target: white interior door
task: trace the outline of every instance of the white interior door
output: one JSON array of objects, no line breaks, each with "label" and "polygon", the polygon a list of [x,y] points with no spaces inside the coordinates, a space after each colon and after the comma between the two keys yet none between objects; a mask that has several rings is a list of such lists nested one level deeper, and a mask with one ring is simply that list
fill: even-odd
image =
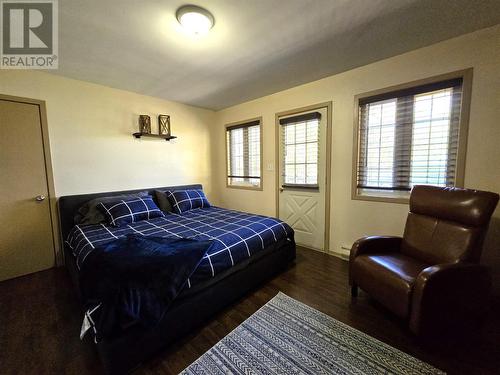
[{"label": "white interior door", "polygon": [[327,121],[327,108],[296,114],[279,118],[279,190],[279,218],[288,223],[294,229],[296,244],[323,251],[325,246],[326,169]]}]

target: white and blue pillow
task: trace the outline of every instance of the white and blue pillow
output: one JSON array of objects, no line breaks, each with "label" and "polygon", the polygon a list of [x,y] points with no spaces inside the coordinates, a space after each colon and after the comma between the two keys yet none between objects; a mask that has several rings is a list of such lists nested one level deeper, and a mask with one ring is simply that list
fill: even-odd
[{"label": "white and blue pillow", "polygon": [[120,226],[140,221],[164,216],[163,212],[159,209],[150,196],[145,197],[139,197],[126,200],[123,199],[110,202],[102,202],[97,205],[98,209],[103,213],[108,223],[114,226]]},{"label": "white and blue pillow", "polygon": [[195,208],[207,208],[211,206],[208,200],[204,194],[202,190],[196,189],[191,190],[181,190],[167,191],[166,195],[172,206],[173,212],[180,214]]}]

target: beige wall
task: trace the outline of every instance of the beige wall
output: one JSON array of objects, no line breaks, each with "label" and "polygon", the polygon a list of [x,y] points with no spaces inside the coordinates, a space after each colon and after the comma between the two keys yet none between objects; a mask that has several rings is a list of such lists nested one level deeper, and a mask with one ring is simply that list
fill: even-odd
[{"label": "beige wall", "polygon": [[[56,196],[85,193],[193,183],[203,183],[209,194],[212,190],[210,174],[209,149],[209,128],[214,119],[214,112],[146,96],[40,72],[2,70],[0,74],[0,93],[10,95],[46,100],[50,143]],[[152,132],[158,132],[157,114],[171,114],[172,132],[179,138],[171,142],[155,139],[134,139],[131,134],[138,131],[138,114],[149,114],[152,119]]]},{"label": "beige wall", "polygon": [[[470,67],[474,68],[472,97],[466,167],[465,186],[500,192],[500,110],[499,106],[500,74],[500,26],[496,26],[342,73],[223,110],[217,113],[217,125],[212,130],[212,164],[216,202],[222,206],[269,215],[275,215],[275,171],[266,171],[268,163],[275,165],[275,140],[274,123],[275,113],[326,101],[333,101],[332,143],[330,251],[341,252],[341,246],[349,246],[359,237],[372,234],[384,234],[401,235],[403,230],[408,206],[404,204],[383,203],[351,200],[352,152],[354,95],[361,93]],[[264,187],[263,191],[248,191],[225,188],[224,124],[258,116],[263,116],[264,155]],[[485,260],[495,266],[496,284],[500,285],[500,209],[497,209],[488,241]]]},{"label": "beige wall", "polygon": [[[209,158],[210,152],[209,129],[214,119],[214,112],[146,96],[40,72],[0,70],[0,94],[46,100],[48,128],[56,197],[75,194],[194,183],[202,183],[209,197],[212,191]],[[172,132],[179,138],[172,142],[156,139],[134,139],[132,133],[138,131],[138,114],[149,114],[152,119],[152,130],[157,132],[157,114],[171,114]],[[57,260],[61,263],[60,247],[57,243]],[[58,232],[56,227],[56,243]]]}]

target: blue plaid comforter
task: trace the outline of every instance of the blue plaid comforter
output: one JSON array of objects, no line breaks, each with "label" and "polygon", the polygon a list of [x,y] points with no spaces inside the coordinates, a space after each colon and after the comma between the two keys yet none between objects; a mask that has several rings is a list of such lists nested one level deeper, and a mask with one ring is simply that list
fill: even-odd
[{"label": "blue plaid comforter", "polygon": [[193,209],[181,214],[170,213],[162,217],[137,222],[121,227],[112,227],[101,224],[93,225],[76,226],[71,230],[66,242],[72,250],[76,259],[76,263],[79,269],[89,254],[98,247],[131,233],[147,236],[183,238],[214,241],[196,270],[188,280],[187,287],[191,287],[199,282],[212,277],[252,256],[266,247],[286,238],[293,242],[293,230],[286,223],[274,218],[234,211],[216,207]]}]

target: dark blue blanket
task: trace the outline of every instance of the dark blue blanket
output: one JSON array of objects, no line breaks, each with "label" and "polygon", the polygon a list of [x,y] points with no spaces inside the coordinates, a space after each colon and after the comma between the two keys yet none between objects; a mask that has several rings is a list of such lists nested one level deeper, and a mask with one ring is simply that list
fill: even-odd
[{"label": "dark blue blanket", "polygon": [[97,248],[129,234],[135,234],[147,237],[182,238],[187,238],[199,240],[213,240],[213,244],[208,250],[200,264],[188,281],[187,288],[195,286],[254,256],[266,248],[284,240],[293,241],[294,235],[292,228],[279,219],[246,213],[216,207],[192,209],[182,214],[168,213],[165,217],[148,220],[144,220],[121,227],[106,226],[102,224],[92,225],[76,225],[69,234],[66,242],[71,248],[76,260],[77,267],[81,268],[90,254]]},{"label": "dark blue blanket", "polygon": [[170,304],[182,289],[204,256],[213,241],[202,241],[154,237],[146,237],[131,234],[96,248],[87,257],[80,271],[80,287],[87,309],[85,322],[93,329],[96,341],[105,336],[109,336],[131,324],[139,323],[148,328],[153,327],[161,318]]}]

